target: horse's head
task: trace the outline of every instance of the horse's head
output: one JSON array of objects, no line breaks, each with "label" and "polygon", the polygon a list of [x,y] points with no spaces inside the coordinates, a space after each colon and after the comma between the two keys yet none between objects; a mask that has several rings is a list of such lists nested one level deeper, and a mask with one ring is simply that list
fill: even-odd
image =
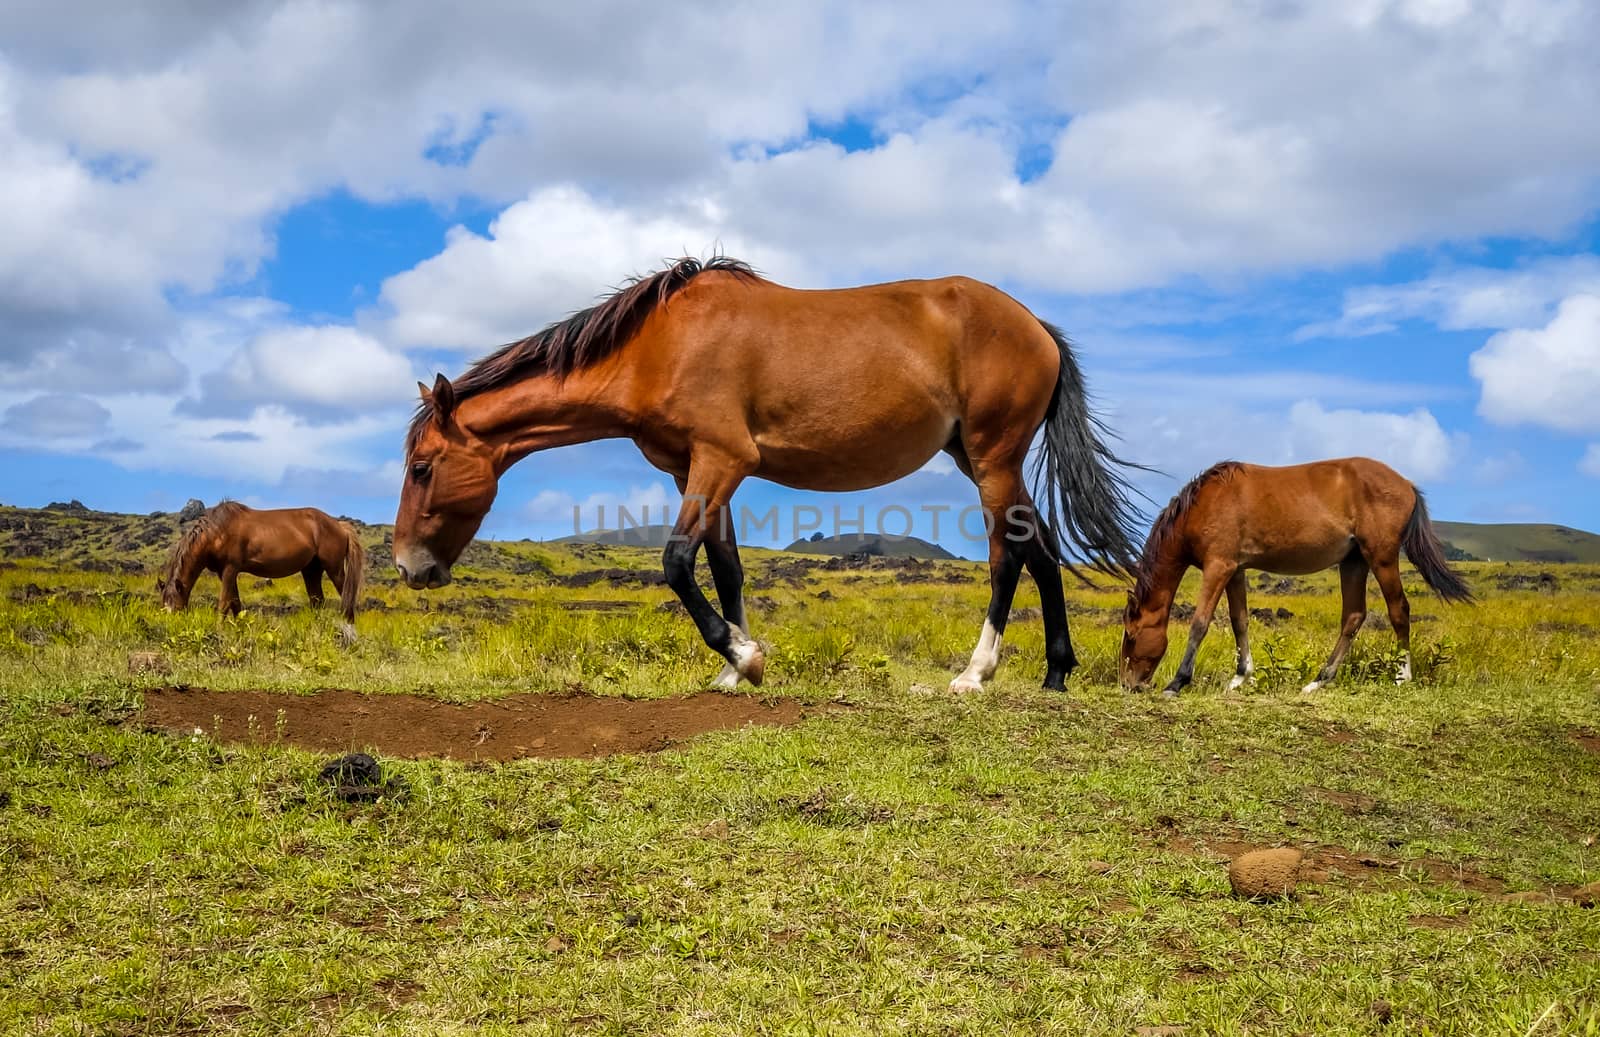
[{"label": "horse's head", "polygon": [[1148,683],[1164,655],[1168,644],[1167,623],[1168,619],[1167,610],[1157,607],[1144,607],[1134,593],[1130,590],[1124,614],[1124,634],[1121,646],[1119,676],[1122,686],[1132,691]]},{"label": "horse's head", "polygon": [[164,608],[168,611],[177,611],[187,608],[191,588],[184,585],[183,581],[176,575],[157,578],[157,590]]},{"label": "horse's head", "polygon": [[413,589],[436,588],[450,582],[451,567],[469,544],[496,497],[498,476],[492,448],[455,420],[456,399],[450,382],[440,374],[431,390],[419,383],[426,416],[415,426],[408,446],[403,487],[395,525],[393,551],[396,566],[403,580]]}]

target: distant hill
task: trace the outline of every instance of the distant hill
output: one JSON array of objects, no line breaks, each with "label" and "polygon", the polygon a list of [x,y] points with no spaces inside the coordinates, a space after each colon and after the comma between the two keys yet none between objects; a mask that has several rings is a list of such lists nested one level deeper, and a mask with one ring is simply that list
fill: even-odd
[{"label": "distant hill", "polygon": [[1433,525],[1439,536],[1451,546],[1472,559],[1499,561],[1528,561],[1550,563],[1600,563],[1600,535],[1559,525],[1522,523],[1492,524],[1435,521]]},{"label": "distant hill", "polygon": [[911,557],[925,559],[952,560],[958,557],[939,546],[915,537],[895,538],[851,534],[813,539],[802,539],[791,544],[785,549],[792,552],[833,556],[864,555],[886,557]]},{"label": "distant hill", "polygon": [[600,544],[604,545],[664,548],[673,527],[667,524],[629,526],[619,530],[602,530],[564,536],[548,542],[562,544]]}]

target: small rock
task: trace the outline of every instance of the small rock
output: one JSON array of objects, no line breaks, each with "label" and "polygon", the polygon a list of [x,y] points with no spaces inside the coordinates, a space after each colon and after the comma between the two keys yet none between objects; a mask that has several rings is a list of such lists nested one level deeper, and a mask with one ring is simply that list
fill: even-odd
[{"label": "small rock", "polygon": [[1375,1019],[1381,1024],[1388,1024],[1394,1017],[1394,1008],[1390,1002],[1380,999],[1373,1002],[1371,1006],[1371,1011]]},{"label": "small rock", "polygon": [[693,830],[693,834],[697,837],[705,839],[724,840],[728,839],[730,832],[730,827],[728,821],[722,818],[717,818]]},{"label": "small rock", "polygon": [[548,953],[555,954],[561,953],[568,949],[569,944],[558,935],[553,935],[546,941],[545,948]]},{"label": "small rock", "polygon": [[1104,874],[1112,870],[1112,865],[1108,862],[1101,860],[1091,860],[1085,863],[1085,869],[1093,874]]},{"label": "small rock", "polygon": [[137,651],[129,653],[127,660],[127,668],[130,675],[152,674],[161,675],[171,674],[171,664],[161,653],[153,651]]},{"label": "small rock", "polygon": [[100,752],[91,752],[85,756],[86,762],[97,770],[105,771],[116,765],[116,760]]},{"label": "small rock", "polygon": [[1600,906],[1600,880],[1581,887],[1573,893],[1573,900],[1582,907],[1593,907]]},{"label": "small rock", "polygon": [[207,509],[203,502],[198,499],[191,498],[178,513],[177,518],[180,525],[195,521],[204,515]]},{"label": "small rock", "polygon": [[1552,898],[1548,893],[1541,891],[1524,891],[1503,895],[1500,899],[1502,903],[1521,904],[1547,904],[1552,902]]},{"label": "small rock", "polygon": [[381,768],[374,758],[364,753],[353,753],[335,759],[326,764],[319,773],[319,779],[323,782],[332,785],[362,785],[371,786],[380,784],[382,779]]},{"label": "small rock", "polygon": [[1286,897],[1294,892],[1303,856],[1299,850],[1291,848],[1276,848],[1248,852],[1234,859],[1229,865],[1228,874],[1230,885],[1235,896],[1247,899],[1265,899]]}]

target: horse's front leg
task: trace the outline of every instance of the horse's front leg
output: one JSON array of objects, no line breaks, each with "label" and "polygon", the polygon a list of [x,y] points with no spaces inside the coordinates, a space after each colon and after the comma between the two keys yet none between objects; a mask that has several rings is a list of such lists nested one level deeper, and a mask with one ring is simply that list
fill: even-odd
[{"label": "horse's front leg", "polygon": [[717,614],[695,580],[695,561],[700,547],[714,533],[732,524],[728,501],[747,470],[721,459],[696,458],[687,479],[684,500],[662,559],[667,583],[683,603],[707,645],[723,657],[737,675],[758,686],[764,677],[764,654],[741,626]]},{"label": "horse's front leg", "polygon": [[1171,697],[1179,694],[1192,680],[1196,656],[1209,628],[1213,614],[1226,586],[1232,581],[1236,570],[1231,566],[1225,569],[1215,568],[1203,570],[1202,584],[1190,628],[1189,637],[1184,656],[1174,677],[1164,690],[1164,695]]},{"label": "horse's front leg", "polygon": [[236,615],[241,611],[242,603],[239,595],[237,582],[239,571],[235,566],[224,566],[220,573],[220,580],[221,584],[218,607],[220,615]]},{"label": "horse's front leg", "polygon": [[1226,590],[1229,608],[1230,621],[1236,642],[1237,654],[1236,673],[1229,685],[1229,690],[1235,690],[1247,682],[1253,673],[1253,660],[1250,651],[1248,629],[1247,579],[1245,570],[1239,569],[1227,585]]}]

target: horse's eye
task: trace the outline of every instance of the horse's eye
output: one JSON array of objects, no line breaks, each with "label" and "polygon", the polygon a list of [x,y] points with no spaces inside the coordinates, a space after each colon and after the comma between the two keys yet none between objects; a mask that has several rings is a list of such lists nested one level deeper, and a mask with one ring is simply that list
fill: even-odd
[{"label": "horse's eye", "polygon": [[412,464],[410,468],[410,473],[413,480],[420,482],[425,481],[429,476],[431,472],[431,466],[428,462],[420,461]]}]

